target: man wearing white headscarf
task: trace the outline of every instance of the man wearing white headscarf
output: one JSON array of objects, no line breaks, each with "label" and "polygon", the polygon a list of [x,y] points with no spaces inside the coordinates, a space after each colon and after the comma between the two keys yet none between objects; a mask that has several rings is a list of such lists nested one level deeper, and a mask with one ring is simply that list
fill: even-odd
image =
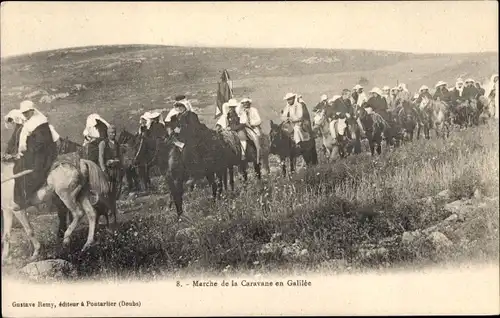
[{"label": "man wearing white headscarf", "polygon": [[293,93],[287,93],[284,98],[287,102],[286,106],[281,112],[281,118],[284,122],[287,121],[291,122],[293,124],[294,134],[294,141],[298,144],[303,141],[307,141],[310,140],[310,133],[304,129],[304,117],[303,106],[298,100],[297,94]]},{"label": "man wearing white headscarf", "polygon": [[107,137],[107,131],[110,125],[110,124],[99,115],[94,113],[87,117],[86,126],[83,132],[84,140],[84,146],[97,140],[100,140]]},{"label": "man wearing white headscarf", "polygon": [[[257,108],[252,106],[252,100],[248,98],[243,98],[240,103],[240,107],[236,109],[236,111],[240,119],[240,124],[244,124],[246,134],[248,137],[254,144],[256,148],[256,164],[260,164],[260,155],[261,149],[260,145],[261,129],[261,118]],[[245,152],[246,150],[246,144],[243,150]]]},{"label": "man wearing white headscarf", "polygon": [[464,81],[460,78],[456,80],[455,86],[450,92],[450,96],[452,105],[454,105],[454,106],[462,100],[463,100],[463,97]]},{"label": "man wearing white headscarf", "polygon": [[[178,102],[179,102],[183,104],[187,111],[194,112],[193,108],[190,102],[187,98],[186,96],[181,94],[181,95],[176,95],[174,104]],[[174,106],[169,112],[166,117],[164,121],[168,128],[168,124],[170,123],[173,116],[178,114],[178,110]]]},{"label": "man wearing white headscarf", "polygon": [[355,88],[357,88],[357,98],[356,105],[360,107],[361,106],[368,101],[368,96],[365,94],[364,89],[361,85],[356,85]]},{"label": "man wearing white headscarf", "polygon": [[411,101],[411,94],[407,88],[405,83],[400,83],[398,86],[398,96],[396,104],[397,106],[402,105],[404,101]]},{"label": "man wearing white headscarf", "polygon": [[51,167],[57,155],[57,147],[47,119],[43,114],[34,107],[34,103],[30,101],[23,101],[20,105],[20,110],[25,118],[19,137],[18,156],[20,159],[16,161],[14,168],[14,173],[18,173],[26,170],[32,170],[32,172],[15,180],[14,197],[14,202],[19,206],[15,208],[23,209],[29,206],[29,200],[35,193],[45,182]]},{"label": "man wearing white headscarf", "polygon": [[13,129],[13,132],[10,139],[9,139],[5,153],[9,155],[16,155],[18,152],[19,143],[19,139],[22,127],[26,119],[22,114],[22,112],[18,109],[13,109],[4,117],[5,127],[8,129]]}]

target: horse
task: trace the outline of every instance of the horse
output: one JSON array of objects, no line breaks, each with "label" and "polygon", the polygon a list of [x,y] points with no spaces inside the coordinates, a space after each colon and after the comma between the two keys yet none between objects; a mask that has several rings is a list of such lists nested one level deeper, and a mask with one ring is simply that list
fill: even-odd
[{"label": "horse", "polygon": [[409,142],[413,142],[414,135],[419,123],[418,122],[418,115],[417,111],[413,107],[413,106],[410,102],[405,100],[400,108],[395,110],[395,121],[401,130],[402,135],[401,138],[402,141],[408,140]]},{"label": "horse", "polygon": [[[165,141],[158,144],[162,156],[158,156],[158,164],[165,173],[171,196],[175,205],[177,214],[180,217],[183,213],[183,204],[184,184],[186,180],[198,180],[202,178],[206,178],[212,189],[213,200],[215,201],[222,192],[224,178],[227,176],[227,170],[230,165],[232,157],[228,157],[227,147],[221,135],[215,131],[210,129],[205,125],[200,123],[198,127],[189,127],[192,129],[200,129],[199,135],[202,140],[198,140],[198,145],[195,140],[187,140],[182,150],[177,143],[176,133],[172,133]],[[173,116],[172,121],[174,127],[177,120],[177,116]],[[190,156],[199,159],[199,162],[194,162]],[[200,147],[207,150],[200,154]]]},{"label": "horse", "polygon": [[322,110],[315,113],[313,120],[314,125],[313,129],[313,133],[317,136],[321,137],[323,146],[326,151],[327,160],[335,160],[339,157],[343,158],[344,157],[351,153],[358,143],[360,144],[360,137],[359,133],[356,133],[357,124],[352,117],[342,116],[335,122],[331,122],[327,120],[325,110]]},{"label": "horse", "polygon": [[364,107],[358,107],[356,111],[360,123],[363,128],[366,137],[369,143],[371,154],[373,156],[375,155],[375,151],[379,156],[381,153],[381,147],[382,141],[385,137],[387,147],[391,145],[392,139],[391,133],[391,128],[389,124],[381,115],[374,112],[369,115]]},{"label": "horse", "polygon": [[424,96],[419,107],[423,118],[424,130],[424,134],[426,139],[430,139],[430,129],[434,129],[438,138],[441,134],[445,138],[449,136],[449,124],[448,120],[450,113],[449,108],[447,104],[441,101],[437,101],[430,99]]},{"label": "horse", "polygon": [[124,129],[120,134],[118,141],[121,147],[124,161],[124,170],[127,181],[129,191],[139,190],[140,186],[140,181],[142,181],[144,190],[147,190],[150,184],[149,169],[154,163],[156,157],[156,153],[152,156],[148,152],[148,145],[151,145],[152,141],[143,136],[135,135]]},{"label": "horse", "polygon": [[[96,222],[96,212],[91,204],[90,193],[91,188],[101,188],[101,184],[105,184],[98,178],[100,169],[96,164],[87,160],[79,159],[79,167],[71,163],[56,161],[52,166],[47,177],[46,184],[37,191],[29,201],[32,206],[45,202],[52,197],[57,198],[66,209],[58,209],[59,225],[58,237],[63,236],[63,247],[67,247],[70,242],[70,238],[84,213],[87,217],[89,226],[87,240],[81,251],[87,250],[94,242],[94,237]],[[36,238],[25,209],[15,210],[14,191],[15,178],[20,177],[21,173],[14,175],[14,156],[3,156],[1,164],[2,183],[1,188],[1,201],[4,224],[2,262],[9,258],[10,246],[10,240],[13,216],[17,218],[22,225],[33,247],[33,252],[29,260],[36,260],[39,255],[41,244]],[[70,225],[65,229],[67,213],[66,208],[70,211],[73,218]]]},{"label": "horse", "polygon": [[[297,145],[293,139],[293,124],[289,121],[285,121],[278,125],[271,120],[270,123],[271,130],[270,131],[270,153],[275,154],[279,156],[282,169],[282,174],[286,176],[286,165],[285,161],[288,157],[290,161],[290,171],[294,173],[295,169],[296,158],[301,154],[308,167],[317,164],[317,156],[315,140],[312,136],[309,140],[298,143]],[[310,133],[312,134],[312,129]]]}]

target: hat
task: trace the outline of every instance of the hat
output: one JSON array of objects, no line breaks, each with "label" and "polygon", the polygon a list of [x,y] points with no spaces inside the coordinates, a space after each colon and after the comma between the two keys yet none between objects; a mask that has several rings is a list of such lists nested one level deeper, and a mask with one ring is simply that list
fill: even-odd
[{"label": "hat", "polygon": [[447,85],[447,83],[443,81],[439,81],[435,86],[435,88],[445,85]]},{"label": "hat", "polygon": [[26,112],[30,110],[34,110],[34,103],[31,101],[27,100],[20,103],[20,110],[22,113]]},{"label": "hat", "polygon": [[464,82],[467,83],[471,82],[474,83],[475,81],[473,79],[469,78]]},{"label": "hat", "polygon": [[355,85],[353,89],[356,90],[364,88],[360,85],[358,84],[356,85]]},{"label": "hat", "polygon": [[5,116],[4,117],[4,121],[7,122],[10,118],[14,123],[21,124],[25,121],[25,118],[22,113],[19,109],[13,109]]},{"label": "hat", "polygon": [[296,97],[296,94],[294,93],[287,93],[283,99],[286,100]]},{"label": "hat", "polygon": [[406,89],[406,85],[404,83],[400,83],[398,86],[399,91],[400,90],[402,90]]},{"label": "hat", "polygon": [[227,102],[227,106],[230,107],[235,107],[239,106],[239,105],[236,99],[231,99]]},{"label": "hat", "polygon": [[384,85],[383,90],[390,90],[390,87],[389,86],[385,86]]},{"label": "hat", "polygon": [[426,85],[422,85],[419,90],[420,93],[422,90],[429,90],[429,89]]},{"label": "hat", "polygon": [[240,102],[241,104],[248,103],[252,103],[252,100],[249,98],[243,98]]},{"label": "hat", "polygon": [[175,101],[180,101],[186,99],[186,96],[181,94],[182,95],[179,95],[175,96]]},{"label": "hat", "polygon": [[398,89],[397,85],[396,87],[391,88],[391,91],[395,91],[393,90],[397,91]]},{"label": "hat", "polygon": [[379,89],[381,88],[375,87],[369,92],[371,93],[375,93],[379,95],[382,95],[382,91]]},{"label": "hat", "polygon": [[322,94],[324,95],[321,95],[320,101],[323,102],[321,101],[326,101],[328,98],[326,94]]},{"label": "hat", "polygon": [[462,78],[458,78],[456,82],[457,84],[462,83],[463,85],[464,82]]}]

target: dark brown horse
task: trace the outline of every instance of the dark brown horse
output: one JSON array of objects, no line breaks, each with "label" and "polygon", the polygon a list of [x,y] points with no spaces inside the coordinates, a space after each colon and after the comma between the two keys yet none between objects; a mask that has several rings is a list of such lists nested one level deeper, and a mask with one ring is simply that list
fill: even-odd
[{"label": "dark brown horse", "polygon": [[283,175],[286,175],[286,158],[289,158],[290,162],[290,171],[295,172],[296,157],[302,156],[308,167],[317,164],[317,156],[315,139],[312,136],[312,128],[310,131],[311,137],[308,141],[303,141],[298,144],[297,145],[293,139],[293,124],[289,121],[282,122],[281,124],[275,124],[271,119],[270,124],[271,129],[269,134],[270,138],[270,153],[275,154],[279,156]]},{"label": "dark brown horse", "polygon": [[418,127],[419,121],[419,116],[417,111],[414,106],[410,101],[404,100],[402,106],[395,109],[393,113],[393,117],[395,118],[395,123],[397,127],[398,131],[401,135],[400,138],[403,142],[407,140],[412,143],[415,134]]},{"label": "dark brown horse", "polygon": [[[170,135],[165,142],[159,143],[159,149],[158,164],[162,170],[166,171],[166,177],[172,198],[175,205],[178,216],[183,215],[183,205],[184,183],[188,180],[199,180],[206,178],[212,189],[213,200],[215,201],[222,192],[224,176],[227,176],[227,169],[235,158],[232,156],[228,156],[228,148],[221,135],[215,131],[210,129],[199,122],[195,113],[191,113],[178,119],[177,115],[172,117],[171,121],[171,125],[173,132],[178,127],[180,133],[175,132]],[[185,140],[184,146],[179,144],[180,139]],[[182,136],[183,130],[186,130]]]},{"label": "dark brown horse", "polygon": [[370,149],[372,156],[375,155],[375,152],[380,155],[382,142],[385,138],[387,146],[391,145],[392,141],[392,134],[391,127],[387,121],[380,115],[374,112],[369,115],[364,107],[357,107],[357,116],[359,119],[365,133],[365,135],[369,143]]}]

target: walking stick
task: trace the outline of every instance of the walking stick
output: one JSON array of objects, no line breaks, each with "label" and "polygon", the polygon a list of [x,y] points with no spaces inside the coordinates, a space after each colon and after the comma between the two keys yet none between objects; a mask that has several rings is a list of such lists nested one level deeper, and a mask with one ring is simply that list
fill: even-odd
[{"label": "walking stick", "polygon": [[20,172],[12,176],[2,180],[1,181],[2,184],[13,179],[19,178],[23,176],[28,174],[33,173],[33,170],[27,170]]}]

